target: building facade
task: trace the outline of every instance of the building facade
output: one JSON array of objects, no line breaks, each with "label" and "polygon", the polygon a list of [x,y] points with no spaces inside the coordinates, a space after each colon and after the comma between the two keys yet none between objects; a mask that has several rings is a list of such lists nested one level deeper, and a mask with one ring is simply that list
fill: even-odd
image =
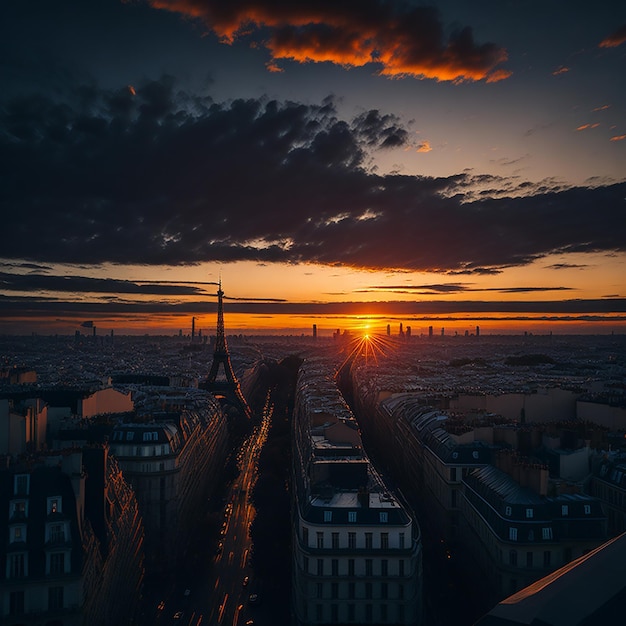
[{"label": "building facade", "polygon": [[293,553],[293,608],[297,623],[301,625],[328,624],[420,624],[422,614],[422,553],[420,528],[397,495],[390,492],[365,453],[357,423],[322,362],[306,361],[302,366],[298,382],[294,415],[294,456],[293,479],[294,488]]}]

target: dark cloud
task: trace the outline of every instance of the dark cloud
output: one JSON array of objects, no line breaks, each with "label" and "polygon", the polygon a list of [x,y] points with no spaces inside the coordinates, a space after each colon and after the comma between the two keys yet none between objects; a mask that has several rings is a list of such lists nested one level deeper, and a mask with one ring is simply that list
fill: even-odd
[{"label": "dark cloud", "polygon": [[[463,300],[441,301],[437,300],[358,302],[317,302],[235,301],[229,301],[227,312],[254,315],[299,315],[327,317],[333,315],[385,315],[390,316],[451,315],[466,313],[479,314],[500,313],[511,314],[540,313],[548,315],[593,315],[626,314],[626,298],[605,298],[601,299],[578,299],[543,301],[490,301]],[[214,313],[217,307],[216,303],[202,300],[188,302],[136,301],[122,302],[118,301],[102,302],[55,301],[44,298],[9,298],[0,294],[0,308],[4,313],[24,317],[40,315],[44,313],[51,315],[73,315],[95,319],[97,315],[117,316],[127,314],[156,313],[164,315],[177,314]]]},{"label": "dark cloud", "polygon": [[339,119],[330,98],[317,105],[254,99],[219,103],[180,92],[171,77],[134,86],[135,96],[125,87],[116,92],[92,89],[61,100],[36,96],[5,102],[0,111],[0,209],[3,219],[2,258],[39,263],[87,263],[192,264],[206,261],[309,262],[329,265],[481,274],[496,273],[506,267],[525,264],[551,253],[623,251],[626,247],[626,183],[567,189],[552,180],[531,183],[468,172],[444,178],[377,174],[368,168],[373,150],[408,145],[408,134],[396,117],[370,110],[349,121]]},{"label": "dark cloud", "polygon": [[272,59],[268,66],[271,71],[280,70],[275,61],[286,60],[301,62],[329,62],[348,67],[358,67],[371,63],[378,65],[381,74],[389,76],[412,76],[446,81],[475,80],[497,81],[508,77],[510,72],[496,67],[508,59],[506,51],[494,43],[476,44],[470,27],[461,28],[447,35],[436,8],[379,0],[303,0],[296,2],[276,2],[272,0],[241,0],[226,2],[222,0],[145,0],[153,7],[179,13],[186,17],[199,19],[226,43],[259,33]]},{"label": "dark cloud", "polygon": [[487,292],[510,293],[544,292],[551,291],[562,291],[571,290],[572,288],[563,286],[549,287],[506,287],[476,288],[468,285],[456,283],[448,283],[446,284],[406,285],[399,285],[393,286],[379,285],[371,287],[367,291],[392,291],[398,293],[407,293],[416,292],[420,294],[433,294],[438,293],[443,294],[465,292]]},{"label": "dark cloud", "polygon": [[189,295],[200,295],[207,292],[198,286],[189,286],[181,284],[155,283],[156,281],[135,282],[126,280],[93,278],[81,276],[59,276],[36,274],[12,274],[0,272],[0,288],[6,291],[19,291],[38,292],[45,291],[83,293],[145,294],[174,296]]}]

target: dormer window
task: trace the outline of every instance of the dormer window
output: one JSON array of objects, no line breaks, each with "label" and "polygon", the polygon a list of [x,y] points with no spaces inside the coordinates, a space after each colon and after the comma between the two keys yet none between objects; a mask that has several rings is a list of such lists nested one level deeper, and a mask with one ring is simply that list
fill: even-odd
[{"label": "dormer window", "polygon": [[324,522],[331,522],[332,520],[332,511],[330,510],[325,510],[324,513]]},{"label": "dormer window", "polygon": [[349,511],[348,514],[348,522],[356,522],[357,520],[357,516],[356,511]]}]

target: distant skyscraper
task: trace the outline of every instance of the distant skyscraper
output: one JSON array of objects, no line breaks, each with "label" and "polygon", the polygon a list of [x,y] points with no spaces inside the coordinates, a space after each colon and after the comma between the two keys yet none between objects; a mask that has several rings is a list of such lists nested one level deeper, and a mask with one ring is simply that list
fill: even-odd
[{"label": "distant skyscraper", "polygon": [[317,338],[317,325],[315,324],[313,324],[312,330],[313,334],[313,338]]},{"label": "distant skyscraper", "polygon": [[476,335],[477,337],[480,336],[480,328],[477,324],[476,329]]},{"label": "distant skyscraper", "polygon": [[441,336],[444,336],[445,332],[445,328],[443,326],[441,329]]},{"label": "distant skyscraper", "polygon": [[399,329],[399,335],[402,336],[404,335],[403,326],[402,322],[401,324],[400,322]]},{"label": "distant skyscraper", "polygon": [[191,341],[193,342],[195,338],[195,317],[192,317],[192,324],[191,337]]},{"label": "distant skyscraper", "polygon": [[389,323],[387,326],[387,336],[390,336],[391,334],[391,327]]},{"label": "distant skyscraper", "polygon": [[433,335],[433,326],[429,326],[429,337],[432,337]]}]

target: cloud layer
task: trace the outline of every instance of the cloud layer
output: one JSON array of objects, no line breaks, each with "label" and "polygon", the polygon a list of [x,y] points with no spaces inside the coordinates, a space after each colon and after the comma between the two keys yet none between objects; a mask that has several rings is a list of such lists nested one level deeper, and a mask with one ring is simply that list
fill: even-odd
[{"label": "cloud layer", "polygon": [[254,37],[255,46],[260,38],[272,57],[268,67],[272,71],[281,70],[276,61],[288,60],[299,62],[329,62],[349,67],[359,67],[372,63],[377,65],[381,74],[389,76],[412,76],[446,81],[475,80],[497,81],[508,77],[511,73],[497,66],[507,60],[507,52],[495,43],[476,44],[470,27],[461,28],[447,35],[437,10],[432,7],[418,7],[381,0],[307,0],[295,2],[276,2],[272,0],[240,0],[225,2],[221,0],[147,0],[151,6],[199,19],[225,42]]},{"label": "cloud layer", "polygon": [[452,273],[486,273],[525,263],[554,252],[624,251],[626,247],[626,184],[566,189],[546,183],[540,186],[467,173],[444,178],[378,174],[370,166],[371,155],[380,149],[411,148],[409,134],[397,117],[372,109],[351,120],[340,120],[330,98],[317,105],[254,99],[221,103],[177,91],[174,79],[166,78],[109,92],[85,86],[63,101],[37,95],[3,103],[0,115],[0,210],[4,218],[2,257],[33,262],[175,264],[215,261],[309,262],[356,267],[446,271]]}]

